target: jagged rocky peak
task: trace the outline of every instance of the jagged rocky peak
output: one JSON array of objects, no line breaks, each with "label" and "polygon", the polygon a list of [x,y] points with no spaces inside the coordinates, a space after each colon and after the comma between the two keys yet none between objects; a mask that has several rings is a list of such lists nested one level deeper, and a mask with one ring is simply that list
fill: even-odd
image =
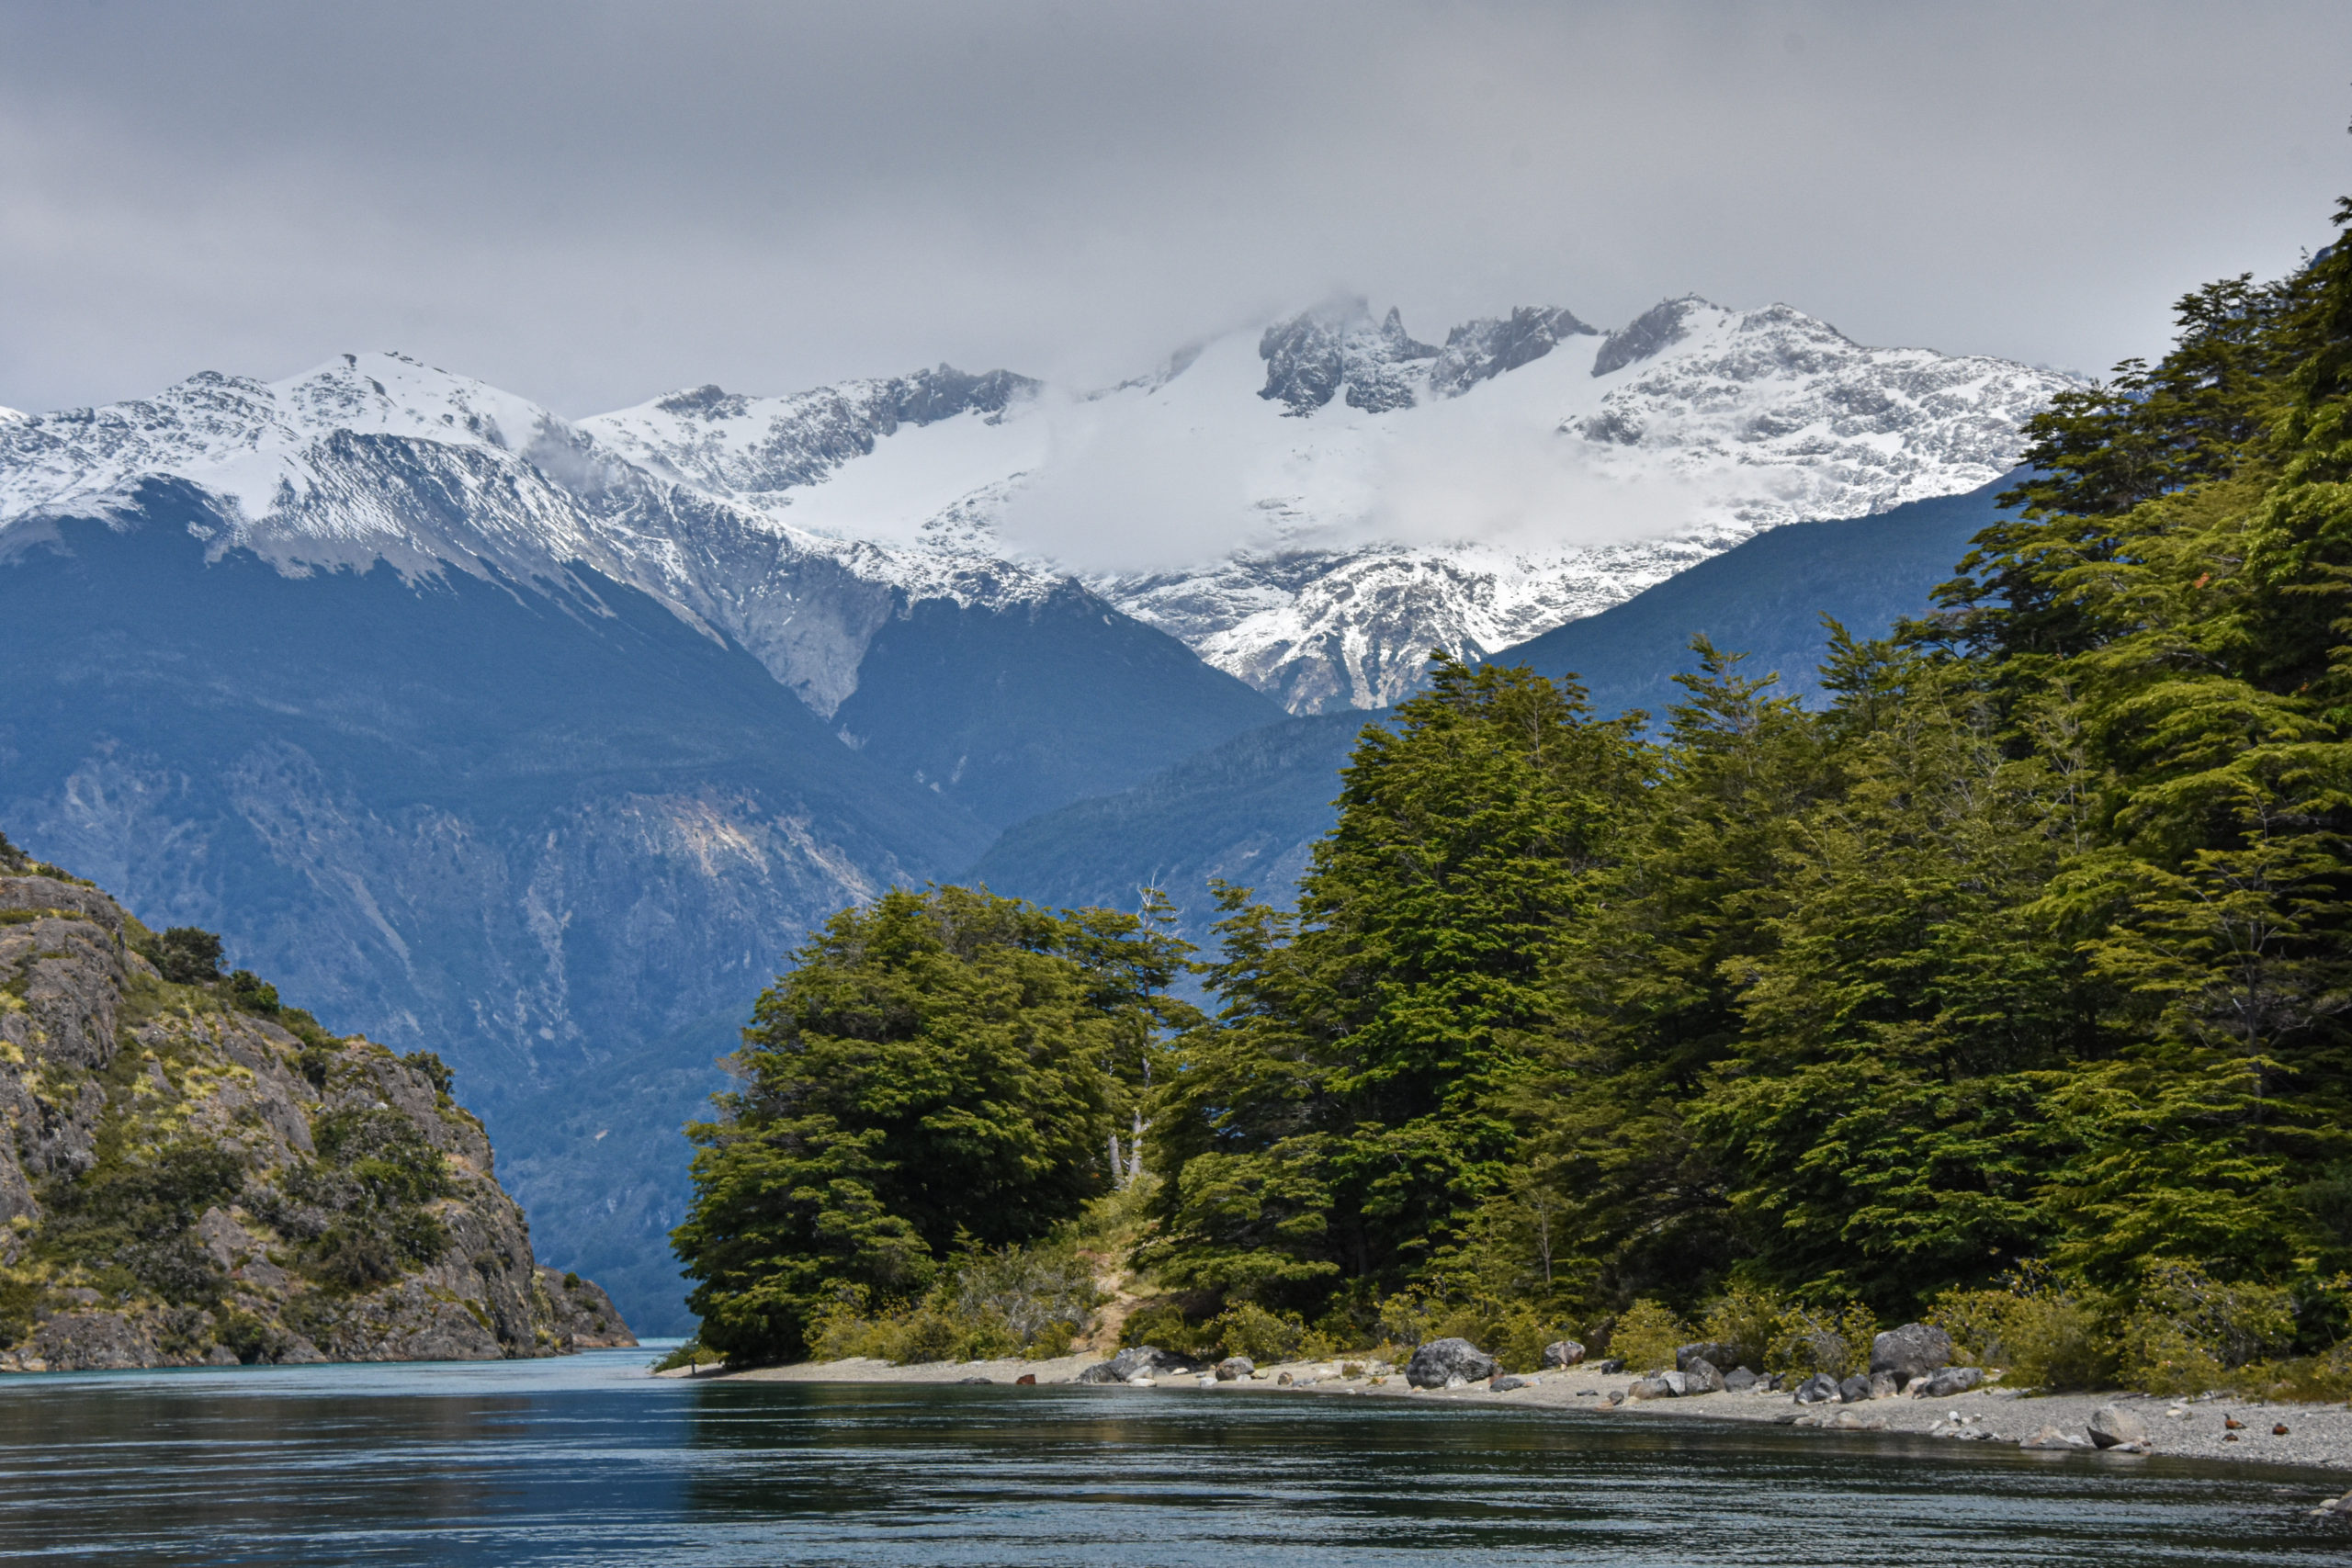
[{"label": "jagged rocky peak", "polygon": [[1591,374],[1600,377],[1654,356],[1688,336],[1688,323],[1695,312],[1713,308],[1695,294],[1660,302],[1625,326],[1608,334],[1596,355]]},{"label": "jagged rocky peak", "polygon": [[1290,416],[1305,417],[1329,403],[1344,387],[1349,406],[1374,412],[1413,406],[1422,368],[1418,362],[1434,359],[1441,350],[1409,337],[1395,307],[1375,325],[1365,299],[1354,298],[1332,302],[1267,328],[1258,351],[1269,368],[1261,398],[1283,402]]},{"label": "jagged rocky peak", "polygon": [[997,423],[1014,404],[1037,396],[1044,383],[1006,369],[970,374],[944,363],[904,376],[848,381],[786,396],[751,397],[710,385],[670,393],[647,403],[583,420],[581,427],[637,460],[721,494],[753,497],[820,483],[843,465],[874,453],[876,444],[905,427],[921,427],[968,413]]},{"label": "jagged rocky peak", "polygon": [[1453,328],[1429,373],[1430,392],[1439,397],[1458,396],[1472,386],[1544,357],[1565,337],[1596,334],[1598,331],[1564,308],[1518,307],[1508,317],[1477,319]]}]

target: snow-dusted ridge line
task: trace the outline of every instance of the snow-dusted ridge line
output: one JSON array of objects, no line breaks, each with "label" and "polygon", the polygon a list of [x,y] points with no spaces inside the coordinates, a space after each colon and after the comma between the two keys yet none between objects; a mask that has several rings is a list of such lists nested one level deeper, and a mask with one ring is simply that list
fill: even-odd
[{"label": "snow-dusted ridge line", "polygon": [[764,398],[699,387],[574,423],[508,393],[394,354],[348,355],[276,384],[205,373],[135,403],[0,421],[0,530],[46,516],[110,514],[151,478],[175,477],[215,496],[226,530],[212,547],[248,546],[291,572],[388,560],[404,571],[473,570],[564,583],[574,561],[654,594],[687,618],[738,638],[821,715],[847,697],[872,632],[922,598],[997,606],[1038,598],[1071,578],[1299,711],[1388,704],[1414,688],[1430,646],[1479,656],[1611,604],[1768,526],[1801,519],[1849,518],[1984,484],[2015,464],[2022,423],[2069,378],[2006,361],[1862,346],[1786,305],[1738,312],[1684,296],[1604,336],[1564,309],[1533,307],[1455,327],[1433,345],[1354,299],[1187,349],[1149,376],[1083,394],[1003,371],[934,369]]}]

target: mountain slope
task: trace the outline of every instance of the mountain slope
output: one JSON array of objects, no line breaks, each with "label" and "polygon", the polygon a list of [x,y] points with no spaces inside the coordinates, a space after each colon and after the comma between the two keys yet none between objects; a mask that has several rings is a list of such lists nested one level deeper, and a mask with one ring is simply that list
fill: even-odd
[{"label": "mountain slope", "polygon": [[[1825,613],[1862,638],[1883,634],[1898,616],[1920,614],[1977,532],[1995,519],[1998,481],[1965,495],[1909,503],[1875,517],[1775,528],[1669,579],[1623,604],[1493,656],[1554,676],[1577,674],[1603,716],[1638,707],[1659,716],[1680,695],[1671,677],[1695,667],[1687,643],[1702,632],[1727,650],[1748,651],[1747,671],[1781,673],[1782,689],[1803,696],[1816,692],[1813,669],[1826,650]],[[1009,828],[966,874],[997,891],[1058,906],[1135,907],[1140,886],[1159,886],[1172,896],[1192,940],[1204,941],[1213,910],[1205,886],[1212,877],[1252,886],[1269,898],[1286,900],[1316,840],[1331,823],[1340,773],[1363,726],[1381,715],[1345,711],[1289,719],[1210,748],[1128,791],[1074,804]]]},{"label": "mountain slope", "polygon": [[[655,1042],[715,1013],[741,1017],[784,951],[837,907],[966,864],[988,836],[962,809],[846,747],[745,651],[697,631],[645,595],[579,569],[552,594],[456,571],[407,582],[385,566],[289,579],[242,548],[210,561],[194,534],[219,522],[186,487],[150,486],[138,496],[133,527],[59,523],[45,545],[23,536],[0,577],[0,821],[38,854],[90,868],[164,920],[221,929],[239,962],[271,970],[334,1025],[443,1051],[473,1085],[552,1259],[604,1276],[634,1320],[673,1327],[678,1297],[662,1234],[676,1219],[686,1149],[675,1131],[716,1083],[706,1036],[686,1063],[645,1060]],[[593,1183],[557,1191],[531,1180],[579,1088],[622,1070],[654,1072],[665,1089],[633,1112],[662,1130],[657,1146],[577,1152]]]},{"label": "mountain slope", "polygon": [[1112,611],[1071,583],[1027,604],[993,611],[932,599],[877,630],[860,666],[858,689],[833,715],[838,733],[871,758],[965,806],[981,821],[998,828],[1069,801],[1121,788],[1192,752],[1282,716],[1279,706],[1234,678],[1205,666],[1173,638]]},{"label": "mountain slope", "polygon": [[1831,615],[1859,638],[1883,635],[1899,617],[1927,613],[1930,590],[1949,578],[1974,536],[2000,514],[1992,499],[2012,481],[2004,479],[1965,494],[1913,502],[1867,519],[1796,525],[1763,534],[1731,551],[1701,563],[1623,604],[1502,651],[1494,657],[1555,677],[1574,674],[1585,683],[1600,713],[1640,708],[1660,718],[1683,694],[1672,677],[1696,669],[1687,646],[1692,636],[1704,634],[1720,649],[1746,653],[1745,672],[1779,675],[1781,691],[1804,697],[1818,693],[1815,668],[1826,650],[1821,615]]}]

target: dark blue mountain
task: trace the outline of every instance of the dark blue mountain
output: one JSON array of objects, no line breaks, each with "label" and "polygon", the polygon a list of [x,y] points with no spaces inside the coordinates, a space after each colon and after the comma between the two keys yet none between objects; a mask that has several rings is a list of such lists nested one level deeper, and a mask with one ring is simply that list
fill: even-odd
[{"label": "dark blue mountain", "polygon": [[[1680,695],[1673,678],[1696,667],[1688,643],[1702,633],[1727,650],[1747,652],[1747,671],[1780,673],[1782,689],[1810,699],[1818,693],[1814,671],[1826,650],[1825,614],[1861,638],[1883,635],[1899,617],[1922,614],[1976,533],[1997,515],[1992,498],[2007,481],[1968,494],[1906,504],[1871,518],[1778,527],[1679,574],[1615,607],[1494,655],[1495,660],[1583,680],[1600,714],[1640,708],[1660,716]],[[1135,907],[1139,886],[1160,886],[1180,906],[1188,935],[1204,940],[1212,910],[1205,885],[1213,876],[1254,886],[1276,901],[1287,900],[1314,840],[1329,828],[1340,772],[1365,724],[1382,721],[1385,713],[1354,711],[1289,719],[1220,743],[1127,791],[1076,803],[1009,828],[966,874],[1001,892],[1059,906]]]},{"label": "dark blue mountain", "polygon": [[1494,655],[1496,661],[1520,664],[1553,677],[1574,674],[1585,683],[1597,712],[1612,715],[1634,707],[1660,716],[1681,695],[1673,677],[1696,668],[1687,645],[1702,633],[1722,649],[1744,652],[1748,674],[1779,672],[1781,691],[1808,699],[1817,694],[1816,667],[1826,651],[1825,614],[1861,638],[1883,636],[1898,618],[1926,614],[1933,588],[1950,579],[1973,536],[1999,514],[1992,498],[2015,481],[2006,479],[1974,491],[1905,504],[1871,517],[1782,526],[1765,532],[1604,612],[1569,624]]},{"label": "dark blue mountain", "polygon": [[1239,681],[1204,663],[1177,639],[1122,615],[1072,583],[1037,601],[994,611],[942,599],[920,602],[875,634],[858,668],[858,688],[833,715],[839,731],[867,755],[960,804],[990,827],[1001,828],[1058,805],[1125,787],[1195,750],[1283,716],[1280,706]]},{"label": "dark blue mountain", "polygon": [[813,924],[891,884],[947,877],[986,847],[999,822],[1133,783],[1279,710],[1173,642],[1076,591],[998,614],[917,604],[876,634],[852,704],[822,721],[746,651],[636,590],[576,566],[550,583],[454,569],[406,579],[387,565],[290,576],[243,548],[206,558],[221,522],[192,488],[151,481],[122,527],[74,520],[11,532],[0,585],[0,824],[30,852],[100,879],[148,922],[220,929],[233,961],[268,974],[331,1026],[444,1055],[489,1122],[506,1178],[531,1213],[541,1257],[605,1281],[633,1323],[652,1333],[686,1326],[665,1234],[681,1215],[688,1151],[678,1129],[699,1111],[756,994]]}]

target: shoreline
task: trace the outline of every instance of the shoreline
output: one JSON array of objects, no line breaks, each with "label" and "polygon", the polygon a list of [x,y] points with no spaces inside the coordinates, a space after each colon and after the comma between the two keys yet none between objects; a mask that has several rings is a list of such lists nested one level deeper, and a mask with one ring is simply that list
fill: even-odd
[{"label": "shoreline", "polygon": [[[1633,1376],[1580,1368],[1525,1375],[1525,1387],[1498,1393],[1479,1382],[1457,1389],[1408,1389],[1399,1369],[1381,1381],[1340,1376],[1346,1357],[1268,1364],[1250,1379],[1202,1384],[1200,1373],[1162,1374],[1150,1387],[1236,1395],[1373,1396],[1542,1410],[1577,1410],[1634,1421],[1700,1419],[1867,1431],[2016,1446],[2048,1426],[2080,1438],[2095,1411],[2111,1404],[2137,1415],[2147,1427],[2154,1455],[2352,1472],[2352,1406],[2199,1395],[2176,1398],[2127,1392],[2030,1394],[1992,1387],[1938,1400],[1896,1395],[1847,1404],[1798,1405],[1788,1392],[1719,1393],[1628,1402],[1620,1399]],[[1044,1360],[1002,1359],[899,1366],[868,1358],[693,1374],[697,1381],[895,1384],[1010,1384],[1027,1374],[1040,1386],[1075,1383],[1079,1373],[1106,1359],[1095,1352]],[[2077,1454],[2102,1463],[2132,1463],[2146,1456],[2114,1450],[2035,1450],[2057,1460]],[[1287,1386],[1275,1382],[1284,1372],[1295,1380]],[[654,1376],[690,1376],[678,1369]]]}]

